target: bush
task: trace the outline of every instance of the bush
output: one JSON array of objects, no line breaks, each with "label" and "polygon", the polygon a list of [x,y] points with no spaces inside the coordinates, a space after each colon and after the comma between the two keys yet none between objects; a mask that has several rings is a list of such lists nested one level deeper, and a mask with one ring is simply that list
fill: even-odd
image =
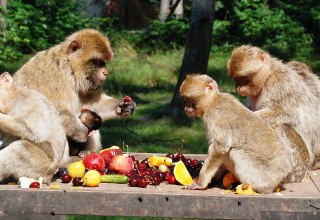
[{"label": "bush", "polygon": [[76,1],[70,0],[65,1],[45,0],[17,0],[13,1],[8,1],[8,6],[6,15],[2,12],[1,16],[5,18],[6,30],[2,33],[2,37],[0,39],[0,51],[3,51],[0,55],[0,66],[5,64],[7,62],[18,60],[24,54],[30,54],[48,47],[63,40],[65,36],[77,30],[84,28],[95,28],[99,29],[108,25],[112,22],[110,19],[92,18],[86,17],[77,11],[79,5]]}]

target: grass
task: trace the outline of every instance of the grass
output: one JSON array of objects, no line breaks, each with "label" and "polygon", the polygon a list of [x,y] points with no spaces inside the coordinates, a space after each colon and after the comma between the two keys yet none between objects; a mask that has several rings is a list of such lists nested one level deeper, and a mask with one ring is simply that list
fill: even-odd
[{"label": "grass", "polygon": [[[179,121],[169,117],[165,117],[152,121],[141,121],[143,117],[166,106],[170,102],[179,71],[183,56],[183,49],[179,49],[163,52],[159,52],[149,55],[140,51],[136,51],[131,45],[125,42],[121,42],[121,46],[116,44],[115,49],[115,60],[109,64],[108,69],[110,74],[106,84],[105,89],[109,95],[120,98],[126,95],[131,95],[137,104],[137,109],[135,113],[132,117],[125,119],[110,120],[104,123],[101,130],[104,148],[113,145],[124,146],[128,145],[129,151],[142,152],[160,152],[164,153],[171,152],[177,152],[181,150],[185,153],[206,153],[208,147],[204,132],[203,124],[201,120],[197,119],[189,119],[183,116]],[[209,63],[208,74],[215,78],[219,84],[222,91],[229,92],[233,91],[233,84],[226,74],[226,65],[231,49],[226,48],[220,49],[217,48],[212,50],[211,56]]]}]

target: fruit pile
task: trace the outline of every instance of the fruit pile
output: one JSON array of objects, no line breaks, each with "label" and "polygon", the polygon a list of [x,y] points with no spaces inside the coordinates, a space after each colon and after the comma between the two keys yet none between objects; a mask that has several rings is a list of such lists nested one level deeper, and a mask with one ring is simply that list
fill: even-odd
[{"label": "fruit pile", "polygon": [[123,154],[121,148],[114,146],[103,150],[98,153],[92,153],[84,157],[83,160],[72,163],[66,168],[60,168],[57,174],[63,183],[69,183],[72,181],[73,186],[81,186],[83,185],[92,187],[97,186],[101,183],[129,183],[129,186],[145,188],[148,185],[158,185],[165,180],[169,184],[175,184],[190,185],[193,181],[192,179],[198,176],[204,161],[195,159],[187,158],[181,153],[175,154],[170,153],[165,156],[160,156],[154,155],[139,161],[133,155]]}]

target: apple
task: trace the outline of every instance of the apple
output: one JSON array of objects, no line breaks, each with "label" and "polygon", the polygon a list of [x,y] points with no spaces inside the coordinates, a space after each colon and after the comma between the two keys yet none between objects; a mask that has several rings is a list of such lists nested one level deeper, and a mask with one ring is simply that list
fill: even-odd
[{"label": "apple", "polygon": [[131,157],[127,154],[123,154],[125,155],[118,155],[111,158],[109,165],[109,170],[112,171],[116,171],[122,173],[128,173],[132,172],[134,168],[134,164]]},{"label": "apple", "polygon": [[117,155],[122,155],[122,149],[117,146],[112,146],[112,147],[102,150],[99,152],[100,154],[103,158],[105,162],[105,165],[108,166],[110,162],[111,158],[112,158]]},{"label": "apple", "polygon": [[86,168],[90,170],[96,169],[97,170],[104,170],[105,166],[105,162],[103,158],[100,154],[96,153],[91,153],[87,155],[86,155],[83,160],[83,163]]}]

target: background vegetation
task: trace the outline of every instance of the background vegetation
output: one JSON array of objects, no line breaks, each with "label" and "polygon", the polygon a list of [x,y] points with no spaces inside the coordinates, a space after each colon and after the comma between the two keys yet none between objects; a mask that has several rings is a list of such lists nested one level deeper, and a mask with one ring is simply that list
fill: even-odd
[{"label": "background vegetation", "polygon": [[[184,153],[206,153],[207,145],[203,130],[202,122],[196,119],[192,120],[182,116],[175,119],[164,117],[157,120],[145,120],[145,116],[163,107],[170,101],[182,61],[186,37],[189,29],[190,20],[191,1],[185,1],[185,16],[181,19],[169,18],[165,23],[158,20],[150,20],[148,27],[138,30],[129,30],[125,27],[117,23],[117,17],[88,17],[84,11],[84,6],[81,1],[69,0],[64,1],[46,0],[8,0],[7,10],[2,10],[0,17],[4,18],[0,35],[0,71],[9,71],[13,73],[36,52],[47,48],[63,40],[65,36],[82,28],[96,28],[108,35],[115,51],[115,60],[108,65],[109,75],[105,87],[108,94],[120,98],[126,95],[132,96],[137,103],[138,107],[134,116],[127,119],[105,121],[102,131],[104,148],[112,145],[129,146],[129,151],[150,152],[173,152],[180,151],[182,147]],[[320,2],[316,0],[264,0],[216,0],[211,53],[209,61],[208,74],[214,77],[218,82],[222,91],[233,93],[233,84],[226,74],[226,63],[232,49],[240,44],[250,44],[262,47],[274,55],[286,61],[293,59],[303,61],[312,66],[315,72],[319,72],[320,68],[319,52],[320,48]],[[156,8],[160,1],[152,1]]]}]

